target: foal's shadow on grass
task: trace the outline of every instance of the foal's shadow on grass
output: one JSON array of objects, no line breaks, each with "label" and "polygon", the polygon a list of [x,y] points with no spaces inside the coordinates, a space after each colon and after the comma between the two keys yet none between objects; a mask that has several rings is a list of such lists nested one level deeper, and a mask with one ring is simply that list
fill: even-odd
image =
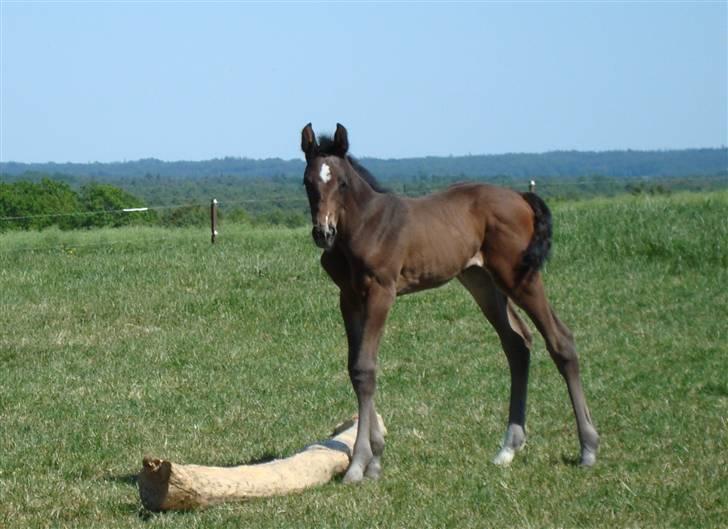
[{"label": "foal's shadow on grass", "polygon": [[285,455],[279,453],[267,452],[260,456],[247,460],[228,465],[221,465],[224,467],[232,467],[254,465],[269,463],[276,460],[279,460],[291,457],[308,449],[315,447],[320,447],[344,453],[349,457],[351,457],[351,452],[348,446],[343,442],[332,439],[324,439],[304,446],[299,452]]},{"label": "foal's shadow on grass", "polygon": [[576,468],[580,466],[580,458],[572,456],[566,455],[562,455],[561,458],[561,463],[567,466],[573,467]]}]

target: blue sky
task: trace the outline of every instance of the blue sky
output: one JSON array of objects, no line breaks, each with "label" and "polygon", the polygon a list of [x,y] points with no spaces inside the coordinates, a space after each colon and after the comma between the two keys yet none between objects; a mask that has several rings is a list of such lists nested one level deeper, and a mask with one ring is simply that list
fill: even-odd
[{"label": "blue sky", "polygon": [[655,149],[722,146],[728,143],[728,3],[722,2],[341,3],[143,2],[2,2],[0,29],[0,161],[57,162],[117,161],[153,157],[165,160],[199,160],[225,156],[298,158],[301,128],[311,120],[317,132],[332,131],[337,121],[347,126],[353,154],[386,158],[563,150]]}]

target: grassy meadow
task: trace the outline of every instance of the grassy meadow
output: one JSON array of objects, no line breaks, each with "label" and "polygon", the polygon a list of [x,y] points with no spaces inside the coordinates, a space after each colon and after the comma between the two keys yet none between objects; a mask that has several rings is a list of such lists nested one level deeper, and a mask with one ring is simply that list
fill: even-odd
[{"label": "grassy meadow", "polygon": [[722,527],[728,521],[728,192],[600,199],[553,204],[555,243],[544,277],[553,306],[576,335],[586,393],[602,442],[599,461],[593,470],[577,468],[578,444],[566,388],[538,337],[531,361],[527,447],[507,469],[490,464],[505,431],[509,375],[497,338],[457,281],[437,290],[399,299],[392,312],[380,352],[378,407],[389,430],[382,480],[347,487],[338,481],[292,496],[255,500],[188,513],[150,514],[141,508],[134,478],[146,453],[181,463],[231,465],[292,454],[310,442],[327,437],[334,425],[356,411],[345,367],[345,342],[335,287],[325,277],[307,229],[263,229],[223,224],[218,244],[210,245],[208,231],[195,229],[127,228],[79,232],[17,232],[0,235],[0,528],[71,527],[435,528],[533,527]]}]

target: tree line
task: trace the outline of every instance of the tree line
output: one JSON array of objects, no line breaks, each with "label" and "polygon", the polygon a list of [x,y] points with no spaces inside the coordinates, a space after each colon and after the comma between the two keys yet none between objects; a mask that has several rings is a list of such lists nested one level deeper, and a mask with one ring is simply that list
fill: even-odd
[{"label": "tree line", "polygon": [[[268,225],[301,226],[309,222],[308,202],[299,177],[242,178],[229,175],[172,181],[147,176],[120,180],[120,185],[81,180],[72,175],[31,172],[19,175],[8,181],[0,181],[0,232],[14,229],[39,230],[53,225],[63,229],[81,229],[135,225],[158,225],[172,227],[209,225],[209,202],[214,197],[221,203],[218,212],[220,222],[231,222]],[[619,194],[664,194],[679,190],[703,191],[728,187],[728,172],[713,175],[693,175],[676,178],[643,178],[617,179],[592,175],[566,180],[537,178],[537,192],[549,200],[571,200],[594,196],[611,196]],[[416,179],[384,179],[384,185],[398,195],[419,196],[447,187],[460,179],[435,175]],[[473,179],[525,191],[528,187],[528,180],[506,176]],[[142,212],[120,212],[125,208],[152,208]]]},{"label": "tree line", "polygon": [[[377,178],[387,181],[417,181],[423,178],[438,177],[465,179],[488,178],[503,176],[521,179],[537,178],[573,179],[586,175],[600,175],[614,178],[659,177],[690,175],[711,175],[728,169],[728,147],[714,148],[665,150],[555,151],[540,153],[516,153],[457,156],[431,156],[400,159],[381,159],[361,156],[360,160]],[[32,163],[0,162],[0,173],[8,180],[28,172],[71,175],[76,184],[89,180],[118,184],[119,179],[144,177],[159,181],[198,180],[204,178],[234,177],[240,179],[300,178],[305,167],[302,159],[285,160],[280,158],[254,159],[234,157],[200,161],[164,161],[152,158],[133,161],[105,163]]]}]

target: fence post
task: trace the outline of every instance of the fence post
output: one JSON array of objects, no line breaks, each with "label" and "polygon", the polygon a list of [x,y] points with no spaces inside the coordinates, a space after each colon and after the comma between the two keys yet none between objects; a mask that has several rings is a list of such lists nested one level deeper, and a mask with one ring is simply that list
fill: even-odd
[{"label": "fence post", "polygon": [[210,209],[211,231],[211,243],[214,244],[216,240],[218,234],[217,225],[217,207],[218,203],[216,199],[212,198]]},{"label": "fence post", "polygon": [[529,183],[529,192],[535,193],[536,188],[536,184],[535,180],[531,179]]}]

